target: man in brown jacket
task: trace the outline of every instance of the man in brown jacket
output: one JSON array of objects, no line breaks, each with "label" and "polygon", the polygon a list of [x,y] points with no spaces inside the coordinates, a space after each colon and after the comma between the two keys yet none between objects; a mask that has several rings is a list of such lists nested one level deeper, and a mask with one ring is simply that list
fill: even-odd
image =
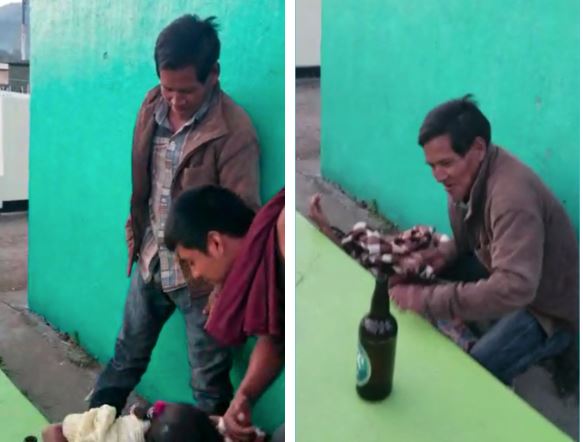
[{"label": "man in brown jacket", "polygon": [[448,195],[449,216],[455,241],[422,257],[450,282],[440,282],[432,285],[398,284],[391,289],[392,299],[402,308],[422,313],[433,319],[459,318],[466,321],[499,320],[477,342],[470,351],[472,356],[504,383],[510,384],[515,377],[537,362],[560,354],[577,341],[579,314],[579,262],[577,237],[563,206],[532,170],[506,151],[491,143],[490,124],[470,96],[440,104],[427,115],[420,129],[419,142],[436,181],[443,185]]},{"label": "man in brown jacket", "polygon": [[[247,114],[222,91],[218,81],[220,44],[213,18],[202,20],[192,15],[185,15],[172,22],[159,34],[155,48],[155,61],[160,84],[148,92],[138,114],[134,132],[132,152],[132,192],[129,217],[126,229],[128,249],[128,277],[131,273],[131,283],[125,307],[122,327],[116,343],[113,357],[99,377],[90,401],[91,407],[109,404],[121,411],[129,394],[139,382],[148,365],[152,352],[163,326],[176,308],[182,313],[186,326],[193,395],[198,406],[207,413],[222,414],[228,407],[233,394],[229,376],[231,362],[229,352],[219,346],[203,329],[207,318],[205,311],[211,287],[189,277],[188,269],[183,273],[182,263],[164,246],[164,228],[172,202],[186,189],[211,184],[222,186],[236,192],[253,210],[259,207],[259,150],[255,131]],[[137,267],[130,273],[135,262]]]}]

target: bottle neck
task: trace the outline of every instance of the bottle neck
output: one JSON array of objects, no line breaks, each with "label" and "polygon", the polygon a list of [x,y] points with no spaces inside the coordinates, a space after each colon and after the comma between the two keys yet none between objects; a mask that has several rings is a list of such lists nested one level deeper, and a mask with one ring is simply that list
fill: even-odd
[{"label": "bottle neck", "polygon": [[369,317],[377,319],[384,319],[389,318],[390,314],[389,305],[388,282],[388,275],[379,275],[376,280],[376,284],[371,303],[371,307]]}]

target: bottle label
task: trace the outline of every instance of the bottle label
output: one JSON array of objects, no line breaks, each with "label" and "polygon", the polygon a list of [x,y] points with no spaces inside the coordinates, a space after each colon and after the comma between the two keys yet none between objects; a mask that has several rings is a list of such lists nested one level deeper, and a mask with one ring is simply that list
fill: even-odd
[{"label": "bottle label", "polygon": [[366,351],[359,341],[358,345],[357,356],[357,386],[362,386],[366,384],[369,380],[371,376],[371,369],[370,360]]}]

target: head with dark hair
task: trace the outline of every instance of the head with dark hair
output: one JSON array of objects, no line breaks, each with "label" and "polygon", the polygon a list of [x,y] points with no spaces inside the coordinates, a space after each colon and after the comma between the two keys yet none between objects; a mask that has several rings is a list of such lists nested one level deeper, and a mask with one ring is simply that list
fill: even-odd
[{"label": "head with dark hair", "polygon": [[151,418],[151,424],[145,438],[146,442],[221,442],[224,440],[209,417],[203,411],[192,405],[184,403],[166,403],[162,411],[157,415]]},{"label": "head with dark hair", "polygon": [[165,229],[165,244],[168,249],[176,252],[179,258],[187,263],[194,278],[202,278],[214,284],[221,283],[230,269],[239,252],[243,240],[254,218],[254,212],[245,204],[241,198],[231,191],[225,188],[210,185],[185,191],[176,200],[171,208]]},{"label": "head with dark hair", "polygon": [[491,140],[491,130],[489,121],[479,109],[473,96],[469,94],[461,98],[449,101],[439,105],[428,113],[421,126],[417,142],[423,147],[427,164],[431,167],[436,180],[443,185],[450,196],[456,201],[462,201],[467,199],[476,176]]},{"label": "head with dark hair", "polygon": [[163,95],[176,115],[186,121],[193,115],[218,82],[219,68],[218,61],[220,53],[220,43],[217,32],[216,17],[211,17],[204,20],[195,15],[185,15],[175,20],[162,30],[157,39],[154,54],[157,73],[160,79],[161,89]]}]

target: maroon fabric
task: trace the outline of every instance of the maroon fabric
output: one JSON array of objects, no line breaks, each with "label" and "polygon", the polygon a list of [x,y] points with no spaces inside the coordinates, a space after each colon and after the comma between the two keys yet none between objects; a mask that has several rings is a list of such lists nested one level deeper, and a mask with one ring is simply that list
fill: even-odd
[{"label": "maroon fabric", "polygon": [[206,325],[206,331],[223,346],[241,345],[248,336],[267,335],[282,337],[284,333],[283,327],[284,321],[282,304],[284,297],[277,280],[278,256],[277,220],[285,205],[285,188],[268,202],[257,214],[244,240],[242,248],[217,297]]}]

